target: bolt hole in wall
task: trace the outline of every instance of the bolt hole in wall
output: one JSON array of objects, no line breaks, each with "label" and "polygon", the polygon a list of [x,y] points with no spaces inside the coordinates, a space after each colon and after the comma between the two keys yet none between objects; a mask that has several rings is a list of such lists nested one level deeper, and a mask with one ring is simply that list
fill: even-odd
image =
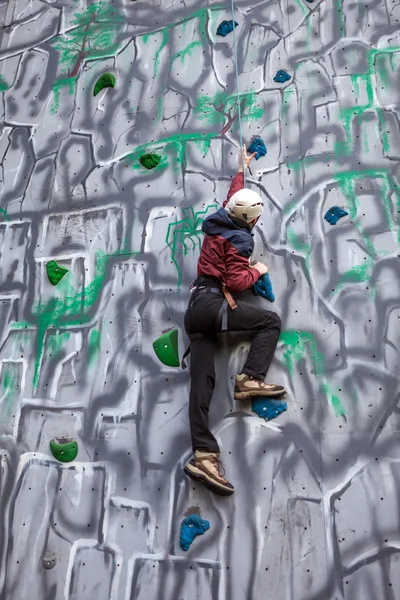
[{"label": "bolt hole in wall", "polygon": [[[385,516],[398,513],[397,432],[398,310],[398,99],[399,21],[393,0],[386,5],[301,0],[283,5],[242,1],[235,7],[208,3],[101,2],[43,5],[38,13],[18,0],[10,0],[6,11],[0,81],[4,121],[0,196],[3,342],[1,346],[1,417],[4,450],[0,516],[4,533],[0,597],[46,598],[50,582],[74,597],[150,597],[220,598],[261,600],[269,588],[277,600],[293,598],[386,598],[395,585],[398,527]],[[181,470],[192,455],[188,417],[189,375],[179,367],[186,339],[183,318],[203,238],[203,221],[221,207],[238,166],[236,157],[242,142],[257,153],[246,174],[246,186],[261,193],[266,210],[254,230],[254,259],[267,263],[269,283],[237,297],[280,315],[282,325],[277,351],[265,381],[284,384],[288,398],[234,401],[235,374],[242,368],[248,348],[220,337],[216,358],[216,385],[209,416],[227,474],[236,488],[232,498],[216,498],[198,482],[191,483]],[[182,547],[183,522],[191,540]],[[48,522],[48,536],[35,533]],[[61,538],[75,541],[73,547],[58,542]],[[336,534],[328,539],[326,522]],[[135,555],[135,567],[124,569]]]}]

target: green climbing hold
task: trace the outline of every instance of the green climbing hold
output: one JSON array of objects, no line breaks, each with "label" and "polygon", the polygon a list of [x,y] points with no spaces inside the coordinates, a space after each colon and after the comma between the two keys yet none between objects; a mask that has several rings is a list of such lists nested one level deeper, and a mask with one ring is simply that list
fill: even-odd
[{"label": "green climbing hold", "polygon": [[102,89],[110,87],[115,87],[116,79],[114,75],[110,73],[104,73],[96,82],[93,93],[95,97]]},{"label": "green climbing hold", "polygon": [[153,153],[149,153],[141,156],[139,160],[140,164],[147,169],[151,170],[158,166],[161,160],[161,156],[157,154]]},{"label": "green climbing hold", "polygon": [[46,267],[47,275],[49,280],[52,285],[57,285],[60,281],[65,275],[69,270],[58,265],[56,261],[52,260],[46,263]]},{"label": "green climbing hold", "polygon": [[158,358],[161,362],[167,366],[174,367],[178,367],[180,364],[179,360],[178,345],[178,333],[177,329],[171,329],[161,335],[157,340],[153,342],[153,347],[156,354]]},{"label": "green climbing hold", "polygon": [[50,449],[54,457],[61,462],[69,462],[73,461],[76,457],[78,453],[78,445],[76,441],[67,440],[63,439],[58,439],[59,444],[54,440],[50,440]]}]

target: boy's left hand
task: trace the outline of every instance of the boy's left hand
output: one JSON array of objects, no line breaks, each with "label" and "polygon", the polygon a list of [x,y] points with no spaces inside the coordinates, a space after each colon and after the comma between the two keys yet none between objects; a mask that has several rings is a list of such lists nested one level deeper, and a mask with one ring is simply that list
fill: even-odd
[{"label": "boy's left hand", "polygon": [[241,153],[240,151],[239,154],[239,168],[238,172],[243,172],[243,163],[246,170],[249,166],[251,162],[256,155],[257,153],[255,152],[251,154],[247,154],[247,149],[245,144],[243,144]]}]

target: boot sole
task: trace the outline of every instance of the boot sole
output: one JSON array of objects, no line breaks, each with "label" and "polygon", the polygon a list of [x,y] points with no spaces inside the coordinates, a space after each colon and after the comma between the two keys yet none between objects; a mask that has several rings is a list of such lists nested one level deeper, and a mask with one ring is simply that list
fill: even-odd
[{"label": "boot sole", "polygon": [[197,482],[201,483],[211,491],[217,495],[225,496],[229,496],[233,494],[234,490],[227,488],[215,483],[209,478],[200,470],[194,467],[186,465],[183,470],[185,474],[193,480]]},{"label": "boot sole", "polygon": [[281,396],[285,394],[286,390],[284,389],[280,391],[270,391],[262,393],[259,391],[250,391],[234,392],[234,400],[245,400],[252,397],[269,397],[276,398]]}]

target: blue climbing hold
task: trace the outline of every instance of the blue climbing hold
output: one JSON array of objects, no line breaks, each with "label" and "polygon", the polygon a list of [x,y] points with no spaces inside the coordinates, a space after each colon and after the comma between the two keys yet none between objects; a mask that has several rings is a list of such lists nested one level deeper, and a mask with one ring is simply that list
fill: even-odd
[{"label": "blue climbing hold", "polygon": [[230,21],[224,20],[225,21],[221,22],[217,29],[217,35],[224,37],[228,34],[234,30],[234,28],[238,26],[238,22],[231,20]]},{"label": "blue climbing hold", "polygon": [[333,206],[328,210],[324,216],[325,220],[326,220],[332,225],[336,225],[337,221],[341,218],[349,214],[349,213],[337,206]]},{"label": "blue climbing hold", "polygon": [[191,514],[185,518],[182,522],[181,526],[180,539],[180,546],[182,550],[187,551],[190,547],[194,539],[199,535],[203,535],[210,527],[210,523],[207,521],[201,518],[201,516],[197,514]]},{"label": "blue climbing hold", "polygon": [[275,302],[275,297],[273,293],[271,280],[267,272],[266,274],[262,275],[253,286],[253,295],[259,295],[271,302]]},{"label": "blue climbing hold", "polygon": [[256,413],[260,417],[265,419],[269,421],[275,418],[287,410],[287,403],[284,401],[272,399],[267,399],[262,396],[257,396],[252,399],[252,411]]},{"label": "blue climbing hold", "polygon": [[274,81],[277,83],[283,84],[290,80],[291,78],[291,76],[284,70],[280,69],[279,71],[278,69],[276,76],[274,77]]},{"label": "blue climbing hold", "polygon": [[250,153],[252,153],[256,152],[256,160],[267,154],[267,150],[264,141],[259,137],[254,137],[246,150]]}]

